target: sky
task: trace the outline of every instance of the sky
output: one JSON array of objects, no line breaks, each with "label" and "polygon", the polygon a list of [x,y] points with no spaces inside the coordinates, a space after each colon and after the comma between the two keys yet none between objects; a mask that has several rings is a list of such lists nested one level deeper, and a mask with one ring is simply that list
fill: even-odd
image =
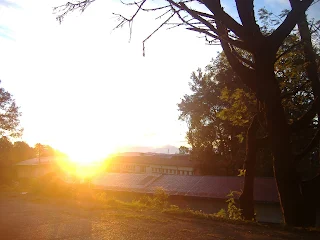
[{"label": "sky", "polygon": [[[60,24],[56,21],[52,8],[66,2],[65,0],[0,0],[0,75],[1,85],[13,95],[22,113],[21,122],[24,132],[22,139],[31,145],[40,142],[51,146],[72,155],[91,156],[96,157],[116,151],[132,150],[136,147],[148,149],[169,145],[178,147],[187,144],[185,137],[187,124],[178,120],[179,112],[177,106],[184,94],[189,93],[189,85],[191,72],[205,67],[217,54],[221,47],[206,45],[204,39],[193,33],[183,29],[161,30],[146,42],[146,56],[142,57],[142,41],[160,24],[154,21],[155,14],[139,15],[134,24],[130,42],[128,26],[112,31],[117,22],[113,12],[130,15],[132,9],[124,6],[117,0],[108,1],[98,0],[92,4],[82,13],[72,13]],[[259,0],[256,7],[266,6],[274,10],[289,7],[286,0]],[[225,11],[235,14],[235,3],[231,1],[224,1]]]}]

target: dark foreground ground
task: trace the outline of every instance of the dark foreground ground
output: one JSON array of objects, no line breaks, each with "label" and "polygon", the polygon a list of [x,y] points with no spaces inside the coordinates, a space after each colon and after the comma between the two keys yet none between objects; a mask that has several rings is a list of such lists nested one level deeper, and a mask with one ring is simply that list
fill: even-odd
[{"label": "dark foreground ground", "polygon": [[139,210],[112,208],[103,209],[85,205],[79,202],[75,202],[31,196],[14,193],[0,193],[0,239],[30,239],[34,240],[39,239],[43,240],[50,239],[137,239],[141,240],[146,239],[212,239],[217,240],[254,239],[265,240],[269,239],[314,240],[320,240],[320,231],[292,230],[285,229],[278,226],[262,226],[250,224],[235,224],[219,221],[199,219],[170,215],[155,211],[147,210]]}]

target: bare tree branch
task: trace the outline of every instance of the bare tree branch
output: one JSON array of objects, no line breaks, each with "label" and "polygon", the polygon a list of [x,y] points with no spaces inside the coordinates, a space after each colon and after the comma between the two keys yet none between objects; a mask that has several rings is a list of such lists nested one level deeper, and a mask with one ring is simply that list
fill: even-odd
[{"label": "bare tree branch", "polygon": [[142,6],[146,3],[147,0],[142,0],[139,4],[137,3],[135,3],[139,5],[138,6],[138,7],[135,13],[133,14],[131,18],[127,18],[119,14],[116,14],[112,13],[117,16],[118,16],[118,17],[120,21],[120,22],[114,29],[124,26],[127,22],[129,25],[130,33],[129,42],[131,39],[132,33],[132,29],[133,21],[134,19],[141,10]]},{"label": "bare tree branch", "polygon": [[236,34],[239,38],[244,39],[246,39],[246,34],[242,25],[237,22],[229,15],[225,12],[221,6],[220,1],[221,0],[201,0],[201,2],[205,4],[205,5],[214,15],[216,20],[222,21],[228,29],[229,29]]},{"label": "bare tree branch", "polygon": [[54,13],[59,13],[56,18],[57,22],[58,20],[60,24],[61,23],[66,15],[70,12],[72,12],[76,10],[80,10],[82,12],[93,2],[96,0],[84,0],[82,1],[78,1],[77,3],[67,2],[66,4],[58,6],[59,7],[54,7],[53,10]]},{"label": "bare tree branch", "polygon": [[247,0],[244,5],[243,0],[236,0],[236,4],[239,15],[242,23],[245,28],[249,30],[248,32],[252,32],[252,37],[262,37],[262,34],[259,27],[256,22],[255,16],[254,15],[254,11],[253,0]]},{"label": "bare tree branch", "polygon": [[[211,37],[215,39],[221,39],[228,42],[233,45],[239,48],[243,49],[247,51],[252,51],[252,50],[248,45],[244,44],[244,42],[236,40],[230,39],[232,38],[226,37],[225,38],[220,34],[219,34],[217,29],[216,29],[212,23],[203,18],[199,15],[199,12],[192,10],[189,8],[183,3],[178,4],[171,0],[168,0],[172,5],[187,12],[188,13],[195,19],[202,23],[215,34],[209,33],[211,34],[207,34],[210,32],[208,30],[200,29],[202,28],[192,26],[189,24],[191,27],[189,30],[195,31],[206,34]],[[180,20],[184,21],[183,19]]]},{"label": "bare tree branch", "polygon": [[174,12],[170,17],[161,24],[160,23],[159,27],[154,30],[148,37],[143,40],[143,56],[145,56],[145,42],[152,36],[167,23],[175,14]]},{"label": "bare tree branch", "polygon": [[312,4],[313,0],[302,0],[304,1],[299,1],[299,5],[298,3],[289,13],[281,24],[271,35],[267,37],[270,41],[274,43],[272,47],[274,49],[270,49],[270,51],[274,51],[276,52],[281,45],[284,40],[290,33],[298,21],[309,7]]},{"label": "bare tree branch", "polygon": [[[245,85],[246,85],[254,92],[256,92],[257,88],[255,70],[249,68],[245,66],[240,62],[239,61],[233,53],[232,49],[226,41],[221,41],[220,39],[221,45],[228,60],[232,68],[241,79]],[[225,27],[219,22],[217,22],[217,27],[220,33],[221,33],[225,32],[224,36],[225,38],[227,34],[226,31],[227,31]]]}]

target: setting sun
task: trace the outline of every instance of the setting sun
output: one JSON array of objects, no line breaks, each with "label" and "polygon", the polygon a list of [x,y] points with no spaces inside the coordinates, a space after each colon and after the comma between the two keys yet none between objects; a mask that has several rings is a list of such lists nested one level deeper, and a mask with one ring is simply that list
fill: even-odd
[{"label": "setting sun", "polygon": [[103,148],[95,146],[92,146],[88,145],[90,146],[85,146],[81,147],[77,146],[72,147],[66,150],[67,155],[69,156],[70,160],[71,161],[79,165],[86,165],[96,163],[100,163],[105,160],[108,156],[109,155],[114,152],[115,148],[109,147],[107,146]]}]

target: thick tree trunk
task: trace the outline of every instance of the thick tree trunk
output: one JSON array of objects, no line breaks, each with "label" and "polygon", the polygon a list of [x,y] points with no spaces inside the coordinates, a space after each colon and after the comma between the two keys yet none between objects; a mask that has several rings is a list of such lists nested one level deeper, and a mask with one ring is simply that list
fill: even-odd
[{"label": "thick tree trunk", "polygon": [[253,118],[251,123],[248,129],[246,139],[247,137],[246,148],[246,156],[244,164],[245,173],[244,186],[243,191],[239,199],[240,204],[240,208],[242,211],[242,217],[246,220],[251,220],[255,219],[254,208],[254,194],[253,196],[254,188],[255,167],[256,163],[257,143],[256,135],[258,128],[258,118],[256,114]]},{"label": "thick tree trunk", "polygon": [[317,205],[320,201],[320,175],[318,175],[318,176],[310,180],[306,181],[302,183],[302,192],[305,199],[307,203],[306,205],[306,209],[304,217],[304,225],[307,226],[315,226],[317,221]]},{"label": "thick tree trunk", "polygon": [[303,217],[304,203],[300,187],[300,179],[294,165],[294,158],[291,147],[290,140],[290,133],[283,107],[282,107],[280,95],[280,91],[274,72],[273,60],[273,56],[269,54],[267,44],[265,44],[265,48],[260,51],[256,56],[256,67],[257,79],[259,79],[257,86],[257,98],[264,103],[267,123],[267,128],[270,140],[271,147],[274,158],[274,172],[278,188],[279,196],[284,218],[286,224],[296,226],[303,226]]},{"label": "thick tree trunk", "polygon": [[[303,43],[303,48],[306,66],[306,72],[309,79],[311,81],[313,93],[315,98],[318,98],[320,95],[320,84],[317,67],[316,59],[316,55],[312,44],[311,37],[311,31],[309,28],[306,14],[304,13],[301,18],[298,22],[298,27],[301,39]],[[319,192],[315,188],[313,192],[311,188],[315,186],[312,181],[309,183],[305,183],[303,187],[307,189],[307,191],[303,191],[303,195],[306,202],[306,207],[305,211],[304,220],[305,225],[310,226],[314,226],[316,223],[316,203],[314,200]],[[290,0],[291,5],[293,8],[297,4],[299,4],[299,0]],[[317,111],[318,119],[320,116],[320,106],[318,103],[317,107]]]}]

